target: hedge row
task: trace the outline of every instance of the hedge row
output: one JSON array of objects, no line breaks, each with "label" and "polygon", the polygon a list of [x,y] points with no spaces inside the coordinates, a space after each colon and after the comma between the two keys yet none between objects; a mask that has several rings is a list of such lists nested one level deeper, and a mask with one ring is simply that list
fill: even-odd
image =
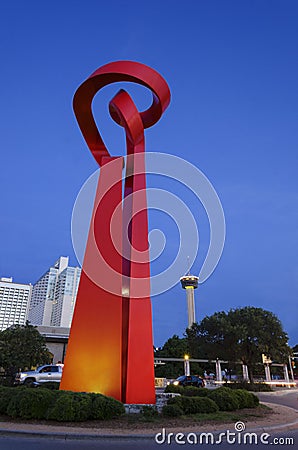
[{"label": "hedge row", "polygon": [[272,390],[271,386],[265,383],[250,383],[246,381],[242,381],[244,382],[238,382],[226,383],[225,386],[228,387],[232,389],[243,389],[254,392],[271,392]]},{"label": "hedge row", "polygon": [[[177,396],[169,399],[167,405],[168,407],[174,405],[178,407],[182,412],[182,414],[189,415],[187,414],[207,413],[211,413],[218,412],[219,410],[218,406],[213,400],[206,397],[205,398],[199,397],[181,396]],[[163,414],[165,414],[165,406],[163,409]]]},{"label": "hedge row", "polygon": [[184,387],[182,386],[170,384],[169,386],[168,384],[165,390],[165,393],[177,393],[184,396],[191,396],[189,397],[195,396],[204,397],[208,395],[209,390],[204,388],[201,388],[193,386],[188,386]]},{"label": "hedge row", "polygon": [[0,414],[5,414],[13,418],[34,419],[43,419],[61,421],[106,420],[121,416],[125,413],[124,405],[118,401],[100,394],[90,393],[80,393],[65,391],[60,391],[41,388],[36,389],[0,387]]},{"label": "hedge row", "polygon": [[245,390],[232,390],[226,387],[222,387],[217,389],[210,391],[208,397],[214,400],[218,406],[221,411],[232,411],[237,409],[250,408],[255,408],[259,403],[259,398],[252,393]]},{"label": "hedge row", "polygon": [[[106,420],[121,416],[125,413],[124,405],[118,401],[100,394],[90,393],[81,393],[53,390],[42,388],[37,389],[0,387],[0,414],[5,414],[13,418],[34,419],[44,419],[60,421]],[[231,411],[243,408],[255,408],[259,403],[259,399],[252,393],[242,389],[232,389],[224,387],[213,390],[198,388],[182,388],[181,395],[170,399],[163,409],[163,415],[174,417],[183,415],[203,413],[214,413],[220,411]],[[148,407],[143,413],[151,416],[152,412]]]},{"label": "hedge row", "polygon": [[180,393],[183,395],[169,399],[168,404],[163,409],[163,415],[174,417],[184,414],[209,413],[220,411],[233,411],[238,409],[251,408],[255,408],[259,403],[259,399],[254,394],[243,389],[232,390],[226,387],[222,387],[212,390],[197,388],[193,388],[189,389],[180,387]]}]

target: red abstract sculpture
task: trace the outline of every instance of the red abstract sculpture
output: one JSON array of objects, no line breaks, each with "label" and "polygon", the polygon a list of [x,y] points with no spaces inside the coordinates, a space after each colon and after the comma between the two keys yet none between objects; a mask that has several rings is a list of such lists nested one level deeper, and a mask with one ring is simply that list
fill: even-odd
[{"label": "red abstract sculpture", "polygon": [[[156,71],[142,64],[129,61],[120,61],[108,64],[95,71],[78,89],[74,97],[74,111],[82,133],[91,152],[101,168],[76,302],[60,389],[73,391],[96,392],[111,396],[125,403],[155,403],[153,346],[150,292],[150,274],[148,240],[148,225],[146,195],[144,130],[157,122],[170,102],[170,93],[167,83]],[[120,81],[131,81],[142,85],[152,90],[153,100],[147,111],[139,112],[129,94],[121,89],[109,103],[111,117],[125,129],[127,149],[126,170],[124,182],[124,198],[122,199],[122,173],[125,159],[121,156],[111,157],[99,133],[92,114],[91,105],[95,95],[103,86]]]}]

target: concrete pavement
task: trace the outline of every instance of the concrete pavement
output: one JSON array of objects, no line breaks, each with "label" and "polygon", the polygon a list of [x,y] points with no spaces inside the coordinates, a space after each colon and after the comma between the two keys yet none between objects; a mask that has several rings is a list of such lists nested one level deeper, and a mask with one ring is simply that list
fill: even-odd
[{"label": "concrete pavement", "polygon": [[258,396],[261,402],[268,402],[276,404],[278,404],[290,407],[296,409],[298,412],[298,390],[296,389],[288,389],[286,390],[280,390],[272,392],[261,392],[257,393]]}]

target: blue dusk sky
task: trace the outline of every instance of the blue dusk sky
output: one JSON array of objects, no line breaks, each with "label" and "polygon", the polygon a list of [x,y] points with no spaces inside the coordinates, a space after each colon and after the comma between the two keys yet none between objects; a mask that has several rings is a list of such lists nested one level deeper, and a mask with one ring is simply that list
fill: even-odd
[{"label": "blue dusk sky", "polygon": [[[298,287],[298,83],[298,4],[296,0],[250,0],[120,1],[76,0],[47,2],[11,0],[0,4],[0,44],[1,60],[0,83],[0,142],[1,154],[0,201],[0,276],[12,276],[16,282],[34,283],[60,255],[69,256],[71,265],[78,265],[71,239],[71,215],[78,192],[97,166],[82,137],[72,110],[72,98],[79,85],[98,67],[114,60],[134,60],[148,65],[159,71],[169,84],[172,96],[170,105],[158,124],[146,131],[146,151],[170,154],[184,159],[202,171],[212,184],[220,199],[226,219],[226,240],[222,256],[215,271],[196,291],[196,316],[198,321],[214,312],[249,305],[272,311],[279,317],[294,346],[298,342],[297,311]],[[154,342],[158,347],[174,334],[182,336],[187,324],[185,291],[179,286],[179,277],[187,271],[187,256],[183,255],[177,275],[177,285],[152,299]],[[197,197],[180,183],[166,176],[148,175],[148,185],[174,194],[188,207],[200,232],[199,251],[190,270],[199,275],[209,245],[210,235],[207,214]],[[164,252],[152,262],[152,275],[163,271],[172,263],[179,248],[181,215],[170,217],[162,208],[149,213],[150,229],[161,229],[166,239]],[[120,86],[109,86],[93,101],[96,120],[112,155],[125,155],[124,131],[109,118],[107,104]],[[148,107],[150,96],[146,89],[125,84],[140,110]],[[184,250],[192,247],[188,216],[182,212]]]}]

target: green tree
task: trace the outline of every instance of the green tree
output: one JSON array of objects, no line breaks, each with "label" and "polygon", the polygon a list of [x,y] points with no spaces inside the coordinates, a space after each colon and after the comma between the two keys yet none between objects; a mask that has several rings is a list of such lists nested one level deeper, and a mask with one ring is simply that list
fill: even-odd
[{"label": "green tree", "polygon": [[[155,352],[154,356],[156,359],[161,358],[184,358],[184,356],[187,352],[187,342],[185,338],[180,338],[176,335],[174,335],[167,340],[163,347]],[[184,373],[183,362],[168,362],[163,365],[157,365],[155,368],[155,376],[158,377],[175,378]]]},{"label": "green tree", "polygon": [[192,352],[196,351],[208,355],[208,359],[213,359],[218,358],[227,360],[231,362],[240,361],[248,366],[250,381],[253,382],[253,368],[255,364],[262,362],[262,353],[279,362],[286,362],[287,358],[291,351],[287,344],[288,340],[288,336],[283,330],[282,325],[278,318],[272,313],[261,308],[249,307],[231,309],[228,313],[222,312],[218,312],[211,316],[203,319],[200,324],[196,324],[190,329],[186,329],[186,334],[188,345]]},{"label": "green tree", "polygon": [[13,379],[15,373],[20,369],[29,369],[33,366],[49,363],[50,361],[50,354],[46,346],[45,339],[38,331],[37,328],[31,325],[27,321],[26,325],[14,325],[0,333],[0,367],[3,367],[8,377]]},{"label": "green tree", "polygon": [[234,331],[225,312],[218,312],[209,317],[208,316],[203,319],[200,324],[196,323],[189,329],[187,329],[185,334],[187,338],[188,346],[190,353],[194,358],[210,359],[217,359],[215,358],[226,359],[233,362],[234,358],[234,353],[231,345],[234,341]]}]

